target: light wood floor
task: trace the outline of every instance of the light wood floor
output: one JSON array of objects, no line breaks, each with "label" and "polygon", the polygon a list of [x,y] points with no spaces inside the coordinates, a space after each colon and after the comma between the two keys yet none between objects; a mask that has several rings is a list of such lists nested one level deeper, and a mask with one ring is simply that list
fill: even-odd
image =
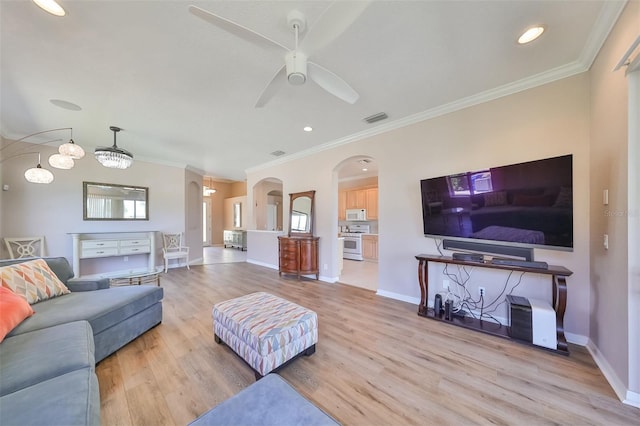
[{"label": "light wood floor", "polygon": [[345,425],[464,424],[639,424],[640,411],[619,401],[586,350],[572,345],[570,358],[564,356],[419,317],[415,305],[376,296],[373,292],[345,285],[278,277],[277,271],[246,263],[228,263],[174,269],[161,276],[164,290],[164,322],[98,364],[103,425],[184,425],[254,382],[254,373],[227,347],[213,342],[211,310],[214,303],[256,291],[266,291],[315,310],[319,317],[319,341],[315,355],[298,359],[280,372],[298,391]]},{"label": "light wood floor", "polygon": [[341,272],[339,280],[340,282],[368,290],[376,291],[378,288],[378,263],[370,261],[360,261],[345,259],[343,261],[343,269]]}]

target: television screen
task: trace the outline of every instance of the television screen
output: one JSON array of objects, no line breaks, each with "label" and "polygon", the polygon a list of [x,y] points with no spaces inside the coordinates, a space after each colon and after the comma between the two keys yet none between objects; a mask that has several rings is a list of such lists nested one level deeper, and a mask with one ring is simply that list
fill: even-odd
[{"label": "television screen", "polygon": [[557,157],[425,179],[421,180],[422,207],[425,236],[448,239],[459,239],[531,247],[541,247],[568,250],[573,248],[572,160],[571,155]]}]

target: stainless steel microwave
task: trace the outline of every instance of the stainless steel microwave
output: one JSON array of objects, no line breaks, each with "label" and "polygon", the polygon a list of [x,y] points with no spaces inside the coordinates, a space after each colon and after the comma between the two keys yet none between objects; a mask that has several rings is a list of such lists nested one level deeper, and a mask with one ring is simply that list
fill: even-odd
[{"label": "stainless steel microwave", "polygon": [[366,209],[347,209],[346,212],[346,220],[353,221],[366,221],[367,219],[366,213]]}]

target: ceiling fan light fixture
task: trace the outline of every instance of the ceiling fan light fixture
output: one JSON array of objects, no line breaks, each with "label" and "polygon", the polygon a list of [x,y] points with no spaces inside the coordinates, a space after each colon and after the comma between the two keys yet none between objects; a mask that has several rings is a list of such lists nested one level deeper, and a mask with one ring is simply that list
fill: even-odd
[{"label": "ceiling fan light fixture", "polygon": [[98,162],[99,162],[104,166],[108,168],[125,169],[129,168],[133,162],[133,155],[129,152],[116,146],[116,134],[121,130],[119,127],[111,126],[110,128],[114,133],[114,142],[112,147],[99,147],[95,149],[95,156]]},{"label": "ceiling fan light fixture", "polygon": [[47,12],[53,15],[61,17],[66,15],[66,11],[54,0],[32,0],[36,5]]},{"label": "ceiling fan light fixture", "polygon": [[294,51],[290,51],[286,56],[286,63],[287,77],[290,84],[295,85],[301,85],[305,83],[307,78],[307,59],[306,55],[300,52]]},{"label": "ceiling fan light fixture", "polygon": [[544,26],[539,25],[528,28],[518,39],[518,44],[526,44],[531,42],[540,37],[545,30]]}]

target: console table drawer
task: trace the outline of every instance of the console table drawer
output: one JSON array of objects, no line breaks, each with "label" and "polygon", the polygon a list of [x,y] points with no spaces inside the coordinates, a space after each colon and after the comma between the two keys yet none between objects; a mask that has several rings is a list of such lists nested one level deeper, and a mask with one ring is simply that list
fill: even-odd
[{"label": "console table drawer", "polygon": [[122,255],[137,254],[148,253],[150,252],[150,248],[147,244],[147,246],[139,246],[121,247],[118,254]]},{"label": "console table drawer", "polygon": [[124,240],[120,240],[120,247],[123,248],[128,247],[145,246],[147,247],[147,251],[150,244],[150,240],[148,239],[122,239]]},{"label": "console table drawer", "polygon": [[87,249],[83,248],[81,252],[81,258],[92,258],[101,257],[118,256],[118,249],[116,245],[116,247],[98,248],[93,248]]},{"label": "console table drawer", "polygon": [[118,248],[118,240],[86,240],[82,242],[82,251],[89,249]]}]

